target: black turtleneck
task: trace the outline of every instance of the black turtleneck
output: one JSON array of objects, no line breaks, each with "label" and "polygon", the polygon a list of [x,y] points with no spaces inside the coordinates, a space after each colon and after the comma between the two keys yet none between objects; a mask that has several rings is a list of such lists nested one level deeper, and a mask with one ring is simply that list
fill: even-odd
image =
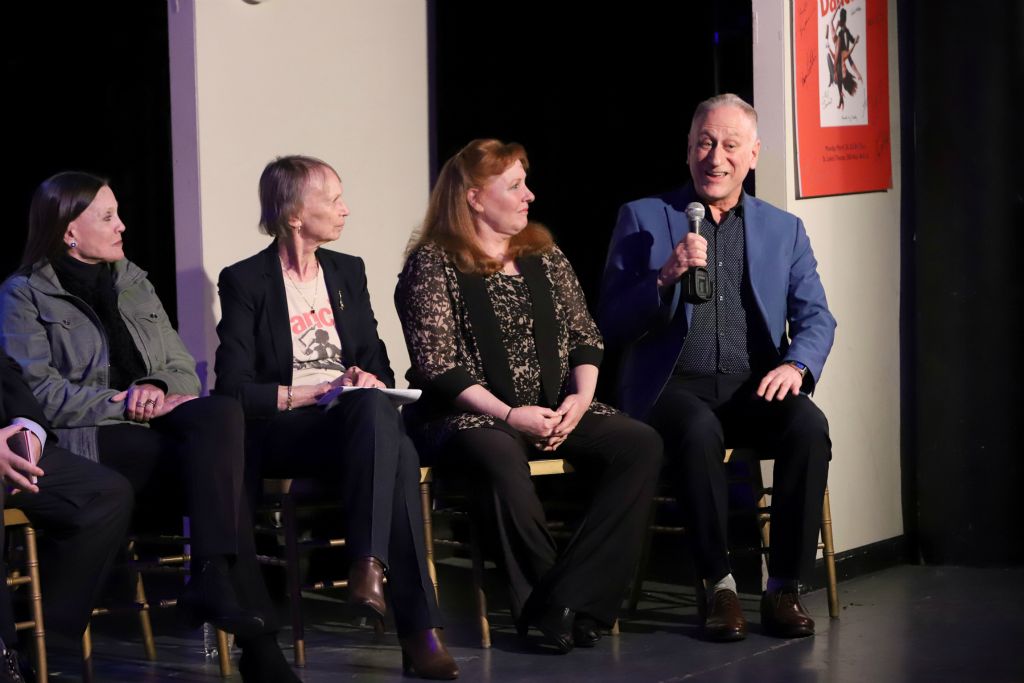
[{"label": "black turtleneck", "polygon": [[110,368],[109,387],[122,391],[146,375],[147,367],[118,309],[117,300],[110,264],[103,263],[91,264],[83,262],[66,255],[62,255],[52,260],[52,264],[59,280],[64,289],[81,300],[94,311],[100,321],[108,342]]}]

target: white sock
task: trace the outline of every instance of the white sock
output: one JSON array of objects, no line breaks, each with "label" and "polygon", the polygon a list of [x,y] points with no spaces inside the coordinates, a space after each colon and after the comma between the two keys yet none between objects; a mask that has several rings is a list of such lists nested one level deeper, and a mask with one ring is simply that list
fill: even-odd
[{"label": "white sock", "polygon": [[710,582],[705,581],[709,603],[713,600],[714,594],[721,590],[727,590],[737,593],[737,585],[733,575],[729,573],[709,587],[706,585]]}]

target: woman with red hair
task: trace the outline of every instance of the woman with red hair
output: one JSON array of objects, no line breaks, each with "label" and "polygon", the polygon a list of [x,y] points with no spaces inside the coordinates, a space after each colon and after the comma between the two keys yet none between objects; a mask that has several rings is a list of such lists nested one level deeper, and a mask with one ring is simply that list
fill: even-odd
[{"label": "woman with red hair", "polygon": [[[612,625],[637,558],[661,462],[662,442],[653,429],[593,400],[604,346],[571,265],[543,226],[529,221],[529,207],[535,197],[526,184],[527,157],[521,145],[476,139],[445,163],[435,185],[422,229],[412,246],[398,284],[396,302],[411,357],[410,385],[424,389],[424,398],[406,411],[422,457],[439,456],[439,465],[457,468],[473,478],[484,509],[494,512],[502,560],[508,575],[513,610],[521,636],[532,626],[542,632],[545,643],[560,652],[596,645],[600,627]],[[593,473],[596,484],[581,525],[565,548],[557,549],[529,475],[529,460],[555,455],[568,459],[578,471]]]}]

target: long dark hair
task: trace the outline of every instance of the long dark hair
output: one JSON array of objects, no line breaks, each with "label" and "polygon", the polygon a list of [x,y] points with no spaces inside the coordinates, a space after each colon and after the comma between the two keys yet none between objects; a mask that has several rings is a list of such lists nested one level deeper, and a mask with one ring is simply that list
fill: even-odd
[{"label": "long dark hair", "polygon": [[29,267],[43,258],[51,259],[66,252],[68,247],[63,240],[69,224],[79,216],[91,203],[100,189],[109,184],[107,180],[84,172],[69,171],[59,173],[47,179],[36,189],[31,202],[29,213],[28,235],[21,262],[21,267]]}]

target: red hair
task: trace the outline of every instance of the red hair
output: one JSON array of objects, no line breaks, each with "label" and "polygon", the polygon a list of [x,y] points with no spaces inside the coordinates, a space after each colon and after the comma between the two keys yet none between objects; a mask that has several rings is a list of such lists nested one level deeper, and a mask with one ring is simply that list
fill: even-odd
[{"label": "red hair", "polygon": [[[478,139],[472,141],[445,163],[433,188],[423,224],[411,242],[409,253],[428,242],[437,244],[453,257],[460,271],[473,274],[488,275],[501,269],[502,263],[484,253],[477,240],[474,221],[467,197],[469,189],[482,187],[491,177],[501,174],[518,160],[527,171],[528,161],[525,150],[519,143],[504,143],[495,139]],[[514,258],[549,251],[554,244],[551,234],[545,227],[537,223],[529,223],[523,230],[512,238],[509,245],[508,256]]]}]

